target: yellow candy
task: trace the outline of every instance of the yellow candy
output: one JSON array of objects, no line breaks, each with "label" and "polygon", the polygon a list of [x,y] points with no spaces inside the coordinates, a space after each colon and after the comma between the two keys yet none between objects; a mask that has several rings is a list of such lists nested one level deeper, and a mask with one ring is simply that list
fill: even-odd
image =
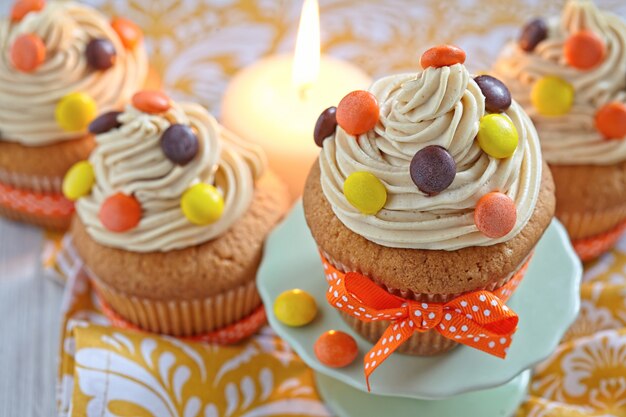
[{"label": "yellow candy", "polygon": [[86,93],[72,93],[63,97],[56,106],[55,113],[55,117],[58,125],[64,130],[69,132],[82,131],[86,129],[91,121],[97,116],[97,105],[94,99]]},{"label": "yellow candy", "polygon": [[299,289],[293,289],[281,293],[274,302],[274,314],[279,321],[289,326],[298,327],[308,324],[314,319],[317,313],[317,307],[315,299],[308,293]]},{"label": "yellow candy", "polygon": [[93,166],[87,161],[81,161],[76,163],[69,169],[64,178],[62,186],[62,190],[65,197],[69,200],[74,201],[89,194],[95,182],[95,176]]},{"label": "yellow candy", "polygon": [[567,81],[555,76],[545,76],[535,82],[532,88],[531,95],[531,102],[539,114],[546,116],[557,116],[567,114],[570,110],[574,100],[574,88]]},{"label": "yellow candy", "polygon": [[507,117],[500,114],[489,114],[481,118],[477,137],[479,144],[483,151],[489,155],[496,158],[509,158],[515,151],[518,144],[518,133],[513,123]]},{"label": "yellow candy", "polygon": [[368,172],[354,172],[348,176],[343,185],[343,191],[346,198],[350,204],[364,214],[368,214],[372,215],[378,213],[385,205],[387,198],[387,192],[385,187],[381,181],[375,176]]},{"label": "yellow candy", "polygon": [[181,208],[184,214],[190,222],[199,225],[206,225],[217,221],[222,215],[224,208],[224,203],[223,198],[219,191],[213,186],[202,182],[191,187],[184,192],[181,201]]}]

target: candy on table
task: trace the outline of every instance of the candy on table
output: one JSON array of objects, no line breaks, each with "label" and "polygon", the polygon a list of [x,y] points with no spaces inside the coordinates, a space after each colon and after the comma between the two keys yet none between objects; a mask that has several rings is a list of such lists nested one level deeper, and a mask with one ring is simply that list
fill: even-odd
[{"label": "candy on table", "polygon": [[457,64],[464,64],[466,57],[466,53],[460,48],[450,45],[439,45],[429,49],[423,53],[420,59],[420,63],[423,69],[430,67],[434,67],[437,68],[445,66],[451,66]]},{"label": "candy on table", "polygon": [[511,106],[512,98],[509,90],[504,83],[492,76],[488,75],[481,75],[474,78],[474,80],[480,88],[482,93],[485,98],[485,106],[486,110],[492,113],[500,113],[506,111]]},{"label": "candy on table", "polygon": [[607,139],[626,139],[626,104],[619,102],[611,102],[601,107],[597,112],[595,116],[595,125],[598,131]]},{"label": "candy on table", "polygon": [[337,108],[333,106],[328,108],[321,113],[316,123],[314,130],[314,140],[317,146],[322,147],[322,143],[326,138],[330,136],[335,132],[337,125],[337,121],[336,114]]},{"label": "candy on table", "polygon": [[166,112],[171,107],[170,98],[164,93],[159,91],[143,90],[145,91],[140,91],[134,94],[132,98],[132,103],[135,108],[146,113],[156,114]]},{"label": "candy on table", "polygon": [[140,204],[135,197],[120,193],[116,193],[106,199],[100,208],[98,216],[104,227],[113,232],[119,233],[128,231],[136,227],[140,222],[142,214],[142,209]]},{"label": "candy on table", "polygon": [[573,105],[574,97],[574,89],[572,85],[566,81],[556,76],[544,76],[536,81],[532,87],[531,94],[531,101],[534,107],[541,115],[548,116],[560,116],[568,113]]},{"label": "candy on table", "polygon": [[166,157],[175,164],[183,166],[190,162],[196,155],[198,151],[199,145],[197,137],[190,126],[179,124],[173,124],[165,130],[162,135],[160,145]]},{"label": "candy on table", "polygon": [[18,22],[22,20],[28,13],[42,10],[45,6],[45,0],[17,0],[14,4],[11,10],[11,21]]},{"label": "candy on table", "polygon": [[74,201],[89,194],[95,182],[95,175],[93,167],[89,161],[79,161],[70,168],[65,175],[62,186],[62,191],[65,197],[69,200]]},{"label": "candy on table", "polygon": [[513,155],[517,147],[519,138],[517,130],[511,120],[506,116],[494,113],[483,116],[480,121],[479,126],[479,130],[477,136],[478,142],[482,150],[492,157],[501,159],[509,157]]},{"label": "candy on table", "polygon": [[347,366],[353,362],[358,355],[358,347],[354,338],[348,334],[341,331],[331,330],[322,334],[317,340],[314,345],[314,352],[318,360],[323,364],[329,367],[335,368],[339,368]]},{"label": "candy on table", "polygon": [[283,324],[293,327],[300,327],[308,324],[313,321],[317,313],[317,305],[315,299],[307,292],[300,289],[293,289],[282,292],[276,299],[273,308],[276,318]]},{"label": "candy on table", "polygon": [[547,38],[548,34],[548,28],[546,22],[542,19],[538,18],[527,23],[523,28],[517,43],[521,49],[527,52],[532,52],[538,44]]},{"label": "candy on table", "polygon": [[446,189],[453,181],[456,175],[456,164],[453,158],[445,148],[435,145],[430,145],[418,151],[412,159],[410,165],[410,174],[411,178],[419,190],[429,195],[434,195]]},{"label": "candy on table", "polygon": [[565,61],[571,66],[580,70],[588,70],[598,65],[604,59],[606,47],[603,39],[593,32],[588,30],[583,30],[569,36],[565,42],[563,49]]},{"label": "candy on table", "polygon": [[112,42],[107,39],[97,38],[99,39],[93,39],[86,45],[85,54],[88,65],[95,70],[105,70],[110,68],[114,65],[116,58],[116,51]]},{"label": "candy on table", "polygon": [[343,186],[343,191],[345,196],[349,203],[362,213],[370,215],[378,213],[385,205],[387,198],[387,192],[383,183],[374,175],[368,172],[354,172],[347,177]]},{"label": "candy on table", "polygon": [[111,26],[118,35],[122,43],[126,49],[132,49],[136,47],[143,38],[143,34],[141,30],[135,23],[128,19],[120,17],[116,17],[111,20]]},{"label": "candy on table", "polygon": [[46,46],[40,37],[34,34],[23,34],[16,38],[10,48],[10,56],[13,66],[18,70],[22,72],[33,72],[44,62],[46,55]]},{"label": "candy on table", "polygon": [[95,119],[89,124],[88,129],[90,133],[94,134],[98,134],[105,133],[113,129],[121,126],[121,124],[118,120],[118,116],[123,112],[115,111],[111,111],[101,115]]},{"label": "candy on table", "polygon": [[374,128],[379,118],[379,106],[376,98],[372,93],[362,90],[357,90],[348,94],[342,99],[337,107],[336,114],[336,121],[348,134],[357,136],[366,132]]},{"label": "candy on table", "polygon": [[479,231],[489,238],[499,238],[505,236],[514,228],[517,218],[517,213],[515,204],[513,200],[505,194],[498,192],[490,192],[482,197],[477,203],[474,214],[474,221]]},{"label": "candy on table", "polygon": [[97,105],[94,99],[86,93],[77,92],[68,94],[61,99],[57,105],[55,111],[55,116],[57,123],[63,130],[71,132],[84,131],[97,114]]},{"label": "candy on table", "polygon": [[199,183],[192,186],[185,191],[181,199],[181,208],[184,214],[190,222],[199,225],[205,225],[213,223],[221,217],[224,209],[224,201],[222,196],[218,189],[210,184],[203,183]]}]

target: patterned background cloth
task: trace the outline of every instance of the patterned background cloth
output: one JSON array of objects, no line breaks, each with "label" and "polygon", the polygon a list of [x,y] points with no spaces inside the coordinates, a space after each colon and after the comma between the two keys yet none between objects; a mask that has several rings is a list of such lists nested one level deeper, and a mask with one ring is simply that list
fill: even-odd
[{"label": "patterned background cloth", "polygon": [[[89,285],[79,273],[66,297],[65,312],[66,333],[61,346],[60,406],[64,416],[100,416],[104,408],[115,415],[230,416],[262,416],[295,415],[320,416],[329,415],[315,394],[311,372],[268,327],[245,344],[226,348],[182,343],[177,340],[113,329],[97,309]],[[176,98],[197,100],[218,115],[221,95],[230,77],[240,68],[265,55],[292,50],[301,2],[289,0],[88,0],[107,13],[127,16],[143,26],[154,66],[161,74],[166,90]],[[475,71],[486,70],[506,40],[514,36],[523,22],[534,16],[558,13],[563,2],[552,0],[509,1],[489,0],[321,0],[322,51],[352,61],[374,76],[415,69],[421,52],[435,43],[454,43],[468,51],[468,66]],[[626,417],[626,238],[616,249],[585,269],[581,315],[555,354],[536,369],[528,397],[518,416],[617,416]],[[622,0],[602,0],[597,3],[626,17],[626,3]],[[48,240],[47,265],[53,269],[59,241]],[[64,267],[77,267],[70,261]]]}]

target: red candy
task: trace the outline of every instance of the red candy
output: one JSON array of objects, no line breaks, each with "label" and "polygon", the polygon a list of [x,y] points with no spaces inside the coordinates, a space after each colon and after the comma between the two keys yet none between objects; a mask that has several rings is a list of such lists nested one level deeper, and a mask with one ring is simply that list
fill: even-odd
[{"label": "red candy", "polygon": [[134,197],[126,195],[122,193],[117,193],[107,198],[101,206],[98,216],[102,224],[109,230],[115,232],[124,232],[132,229],[137,226],[141,219],[142,213],[142,209],[140,204]]},{"label": "red candy", "polygon": [[22,20],[28,13],[42,10],[45,6],[45,0],[19,0],[15,2],[11,11],[11,21],[18,22]]},{"label": "red candy", "polygon": [[343,98],[339,104],[336,111],[336,119],[338,124],[350,135],[360,135],[374,128],[379,118],[379,109],[376,97],[372,94],[363,90],[358,90],[350,93]]},{"label": "red candy", "polygon": [[314,352],[319,361],[323,364],[330,367],[335,368],[345,367],[354,361],[358,355],[358,347],[353,337],[343,332],[334,330],[330,330],[320,336],[314,345]]},{"label": "red candy", "polygon": [[505,194],[498,192],[490,192],[482,197],[477,204],[474,215],[474,221],[479,231],[489,238],[499,238],[505,236],[514,228],[517,218],[517,213],[515,204],[513,200]]},{"label": "red candy", "polygon": [[599,64],[604,58],[606,46],[603,40],[597,35],[591,31],[584,30],[571,35],[566,41],[564,45],[564,55],[565,59],[570,66],[582,70],[587,70],[592,68]]},{"label": "red candy", "polygon": [[595,124],[598,131],[607,139],[626,139],[626,104],[618,102],[612,102],[603,106],[595,115]]},{"label": "red candy", "polygon": [[465,52],[460,48],[450,45],[439,45],[429,49],[421,56],[420,63],[423,69],[430,67],[434,67],[437,68],[445,66],[451,66],[457,64],[462,64],[465,62],[466,56]]},{"label": "red candy", "polygon": [[162,92],[158,91],[146,91],[136,92],[132,98],[132,103],[135,108],[146,113],[156,114],[165,112],[171,107],[169,97]]},{"label": "red candy", "polygon": [[113,29],[118,35],[122,43],[126,49],[133,49],[142,40],[143,36],[142,30],[133,22],[131,20],[120,17],[115,17],[110,23]]},{"label": "red candy", "polygon": [[44,62],[46,54],[46,48],[44,43],[37,35],[31,34],[25,34],[16,38],[11,48],[10,53],[11,60],[16,69],[23,72],[31,72],[35,70]]}]

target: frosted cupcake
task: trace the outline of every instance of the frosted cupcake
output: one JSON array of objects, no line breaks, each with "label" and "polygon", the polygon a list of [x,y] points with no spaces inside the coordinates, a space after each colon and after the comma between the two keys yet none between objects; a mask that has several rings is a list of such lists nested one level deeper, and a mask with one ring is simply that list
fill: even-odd
[{"label": "frosted cupcake", "polygon": [[74,244],[105,306],[128,323],[146,330],[178,336],[196,336],[216,331],[246,318],[260,308],[261,302],[255,287],[255,278],[266,236],[282,216],[288,205],[287,189],[270,173],[265,173],[265,158],[259,147],[240,139],[220,126],[203,107],[187,103],[177,104],[161,93],[143,91],[136,94],[124,111],[112,117],[106,114],[93,121],[100,133],[95,137],[96,146],[88,161],[79,162],[66,175],[64,186],[69,198],[77,198],[75,219],[71,231]]},{"label": "frosted cupcake", "polygon": [[110,20],[95,9],[71,2],[19,1],[15,3],[9,17],[0,21],[0,215],[58,229],[67,228],[74,206],[61,195],[61,182],[66,171],[73,163],[86,158],[94,145],[92,134],[88,130],[89,123],[100,112],[120,109],[137,89],[144,86],[147,72],[147,59],[140,29],[128,20],[119,18]]},{"label": "frosted cupcake", "polygon": [[548,20],[536,19],[526,25],[518,41],[509,43],[494,67],[495,74],[508,84],[514,96],[526,110],[533,120],[539,133],[543,154],[551,169],[555,180],[557,202],[556,215],[567,229],[577,251],[583,260],[595,258],[613,245],[626,226],[626,76],[626,23],[616,15],[601,11],[590,1],[573,0],[567,2],[560,17]]},{"label": "frosted cupcake", "polygon": [[[417,355],[440,354],[461,343],[504,357],[518,318],[504,304],[524,273],[534,248],[554,215],[554,190],[549,170],[543,165],[537,134],[528,116],[511,98],[506,86],[491,76],[471,77],[464,65],[465,53],[458,48],[443,45],[430,49],[422,56],[422,71],[381,78],[366,91],[352,92],[334,109],[325,110],[318,122],[315,138],[322,147],[318,164],[312,168],[304,193],[304,206],[307,223],[318,246],[329,282],[328,301],[339,310],[350,325],[376,345],[366,357],[366,373],[371,371],[394,350]],[[502,334],[490,333],[476,323],[499,323]],[[393,324],[391,320],[406,320],[405,324]]]}]

